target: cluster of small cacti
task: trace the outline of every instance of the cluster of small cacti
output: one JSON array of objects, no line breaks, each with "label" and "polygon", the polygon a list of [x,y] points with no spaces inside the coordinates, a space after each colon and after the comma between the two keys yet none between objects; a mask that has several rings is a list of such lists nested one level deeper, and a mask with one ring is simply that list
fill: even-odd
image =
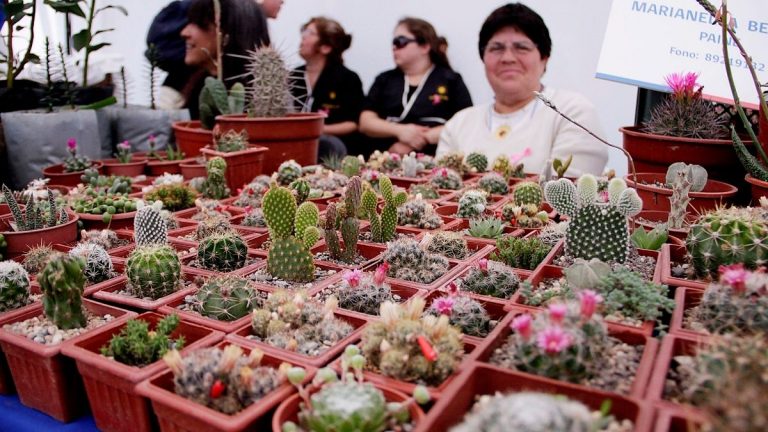
[{"label": "cluster of small cacti", "polygon": [[86,242],[77,245],[69,251],[69,255],[83,259],[85,266],[83,271],[87,281],[93,284],[101,282],[113,277],[114,273],[112,259],[106,250],[101,246],[95,243],[90,243]]},{"label": "cluster of small cacti", "polygon": [[48,259],[58,252],[51,247],[51,246],[43,244],[30,248],[28,252],[26,253],[22,264],[26,271],[31,274],[37,274],[43,269]]},{"label": "cluster of small cacti", "polygon": [[568,179],[563,179],[547,182],[545,186],[545,198],[556,211],[571,218],[566,232],[565,253],[573,257],[586,259],[597,258],[606,262],[625,263],[630,249],[628,217],[638,214],[642,208],[642,202],[634,188],[627,188],[625,181],[619,178],[614,178],[609,181],[605,197],[598,193],[598,181],[594,176],[587,174],[579,178],[576,185]]},{"label": "cluster of small cacti", "polygon": [[257,349],[252,349],[249,355],[245,356],[242,349],[235,345],[228,345],[223,349],[215,347],[198,349],[181,358],[180,352],[174,349],[167,352],[163,359],[172,371],[175,393],[192,401],[226,414],[234,414],[255,403],[285,382],[285,372],[289,366],[286,362],[279,369],[261,365],[264,353]]},{"label": "cluster of small cacti", "polygon": [[504,234],[504,229],[507,225],[506,223],[492,216],[485,217],[473,218],[469,220],[469,227],[466,231],[466,235],[474,237],[489,239],[496,239],[500,237]]},{"label": "cluster of small cacti", "polygon": [[215,145],[215,149],[220,152],[227,153],[242,151],[247,149],[249,144],[247,131],[244,129],[239,132],[231,129],[221,134],[220,128],[216,127],[213,132]]},{"label": "cluster of small cacti", "polygon": [[234,229],[226,216],[216,213],[209,213],[203,218],[199,220],[195,232],[195,236],[196,240],[201,241],[210,236],[217,234],[224,234],[230,232]]},{"label": "cluster of small cacti", "polygon": [[127,322],[120,332],[112,336],[109,342],[100,348],[101,355],[113,358],[118,362],[132,366],[143,367],[161,359],[167,351],[172,349],[181,350],[185,344],[185,339],[182,335],[173,340],[172,335],[180,323],[179,316],[174,314],[165,317],[158,321],[151,332],[149,322],[139,319],[132,319]]},{"label": "cluster of small cacti", "polygon": [[87,321],[82,304],[82,298],[85,282],[83,259],[63,254],[57,254],[48,260],[43,270],[38,274],[37,279],[43,294],[42,303],[45,316],[53,322],[61,330],[85,327]]},{"label": "cluster of small cacti", "polygon": [[[318,190],[328,192],[332,192],[344,187],[347,183],[349,178],[346,175],[340,174],[332,170],[328,170],[319,168],[303,177],[309,184],[312,190]],[[361,178],[363,177],[361,173]]]},{"label": "cluster of small cacti", "polygon": [[246,207],[244,215],[240,222],[240,225],[251,227],[266,228],[267,226],[266,221],[264,217],[263,210],[259,208]]},{"label": "cluster of small cacti", "polygon": [[494,172],[489,172],[481,177],[478,183],[479,187],[484,190],[491,194],[502,195],[509,193],[509,186],[506,179],[498,173]]},{"label": "cluster of small cacti", "polygon": [[400,154],[394,153],[387,151],[382,152],[376,149],[369,157],[367,165],[370,169],[377,170],[383,172],[391,172],[400,169],[402,165],[402,158]]},{"label": "cluster of small cacti", "polygon": [[257,290],[253,287],[248,279],[240,276],[224,275],[207,278],[190,300],[192,309],[204,316],[221,321],[233,321],[245,316],[260,304],[261,300]]},{"label": "cluster of small cacti", "polygon": [[408,191],[409,195],[414,196],[421,195],[423,199],[432,200],[440,198],[439,192],[435,186],[430,183],[417,183],[411,185]]},{"label": "cluster of small cacti", "polygon": [[380,264],[373,273],[369,272],[365,273],[358,269],[352,270],[348,270],[344,273],[341,285],[336,291],[340,307],[344,309],[366,314],[371,315],[377,315],[381,304],[386,301],[393,301],[393,295],[390,285],[385,282],[387,276],[388,264]]},{"label": "cluster of small cacti", "polygon": [[191,187],[182,183],[173,183],[153,187],[152,190],[145,194],[144,199],[149,202],[160,201],[163,203],[163,208],[173,212],[189,208],[194,207],[197,194]]},{"label": "cluster of small cacti", "polygon": [[361,349],[373,370],[384,375],[403,381],[437,386],[456,370],[464,353],[460,331],[449,324],[449,318],[444,315],[438,316],[424,316],[425,300],[416,296],[404,305],[388,302],[382,303],[380,311],[380,321],[372,322],[364,328],[362,335]]},{"label": "cluster of small cacti", "polygon": [[270,295],[260,308],[253,309],[252,318],[252,331],[254,335],[266,343],[275,347],[310,356],[318,355],[348,336],[353,331],[353,327],[347,322],[335,317],[333,312],[338,303],[335,297],[330,297],[324,304],[309,299],[306,292],[293,292],[285,290],[278,290]]},{"label": "cluster of small cacti", "polygon": [[483,190],[468,190],[459,198],[458,207],[456,214],[457,217],[466,218],[472,218],[480,216],[484,214],[488,206],[487,199],[487,193]]},{"label": "cluster of small cacti", "polygon": [[429,253],[422,249],[417,241],[410,239],[399,239],[387,244],[387,249],[383,256],[384,261],[389,265],[388,275],[395,278],[424,284],[428,284],[434,281],[447,272],[449,268],[449,264],[448,259],[441,255],[437,254]]},{"label": "cluster of small cacti", "polygon": [[524,178],[525,176],[523,164],[513,164],[510,159],[510,158],[502,154],[495,158],[491,166],[491,171],[495,172],[501,175],[506,179],[515,178]]},{"label": "cluster of small cacti", "polygon": [[537,206],[533,204],[528,204],[518,205],[514,203],[506,203],[502,208],[502,216],[505,221],[509,221],[514,226],[521,228],[541,228],[549,223],[549,216],[546,211],[542,210]]},{"label": "cluster of small cacti", "polygon": [[457,327],[463,333],[470,336],[481,337],[486,337],[491,329],[491,317],[481,303],[467,295],[459,293],[454,283],[450,292],[445,295],[434,298],[429,307],[425,310],[425,315],[440,316],[444,315],[448,317],[451,325]]},{"label": "cluster of small cacti", "polygon": [[91,166],[92,162],[88,156],[77,156],[77,143],[75,138],[70,138],[67,143],[67,148],[69,155],[63,161],[64,172],[70,173],[71,172],[83,171]]},{"label": "cluster of small cacti", "polygon": [[138,246],[129,256],[126,262],[126,272],[132,293],[139,298],[147,298],[158,299],[174,292],[180,288],[181,280],[181,263],[176,251],[170,246],[163,244],[152,244],[145,246]]},{"label": "cluster of small cacti", "polygon": [[267,263],[267,273],[287,281],[306,282],[314,280],[315,267],[313,261],[313,257],[309,250],[321,236],[320,231],[317,227],[319,220],[319,210],[313,202],[304,202],[297,208],[296,200],[290,190],[284,187],[280,187],[274,184],[263,198],[263,212],[269,228],[271,243],[268,254]]},{"label": "cluster of small cacti", "polygon": [[442,189],[459,190],[463,185],[462,177],[454,170],[449,168],[441,167],[439,168],[435,168],[430,179],[430,183],[437,188]]},{"label": "cluster of small cacti", "polygon": [[[362,187],[362,182],[360,178],[356,176],[350,179],[346,187],[344,194],[344,205],[329,204],[326,210],[324,229],[326,245],[332,258],[346,262],[353,262],[358,255],[357,246],[359,231],[359,221],[357,217],[361,205]],[[343,250],[339,241],[336,229],[339,225],[344,243]]]},{"label": "cluster of small cacti", "polygon": [[538,238],[521,238],[508,236],[496,239],[496,246],[498,251],[491,254],[490,259],[494,261],[499,261],[511,267],[532,270],[538,266],[544,259],[552,247],[544,243]]},{"label": "cluster of small cacti", "polygon": [[310,197],[311,193],[311,188],[309,182],[305,179],[298,179],[291,182],[287,187],[291,190],[295,197],[298,205],[300,205]]},{"label": "cluster of small cacti", "polygon": [[202,185],[200,191],[203,197],[216,200],[226,198],[230,195],[230,191],[227,185],[225,174],[227,167],[226,161],[222,158],[217,156],[207,161],[206,166],[207,176]]},{"label": "cluster of small cacti", "polygon": [[81,182],[86,186],[95,191],[112,195],[117,194],[128,194],[132,192],[131,187],[132,181],[130,177],[110,175],[111,176],[100,175],[98,169],[92,167],[86,169],[81,176]]},{"label": "cluster of small cacti", "polygon": [[377,210],[378,206],[378,201],[375,193],[372,189],[368,188],[362,193],[361,201],[362,211],[366,218],[370,223],[370,229],[373,242],[387,242],[393,239],[395,235],[395,231],[398,219],[398,213],[397,209],[407,201],[407,193],[404,191],[394,192],[394,188],[389,177],[382,175],[379,179],[379,189],[384,200],[384,204],[380,215]]},{"label": "cluster of small cacti", "polygon": [[436,229],[443,225],[443,220],[434,210],[433,206],[417,194],[416,198],[408,201],[403,205],[397,208],[398,221],[398,225],[415,227],[421,229]]},{"label": "cluster of small cacti", "polygon": [[454,171],[461,176],[470,171],[470,167],[464,163],[464,154],[461,152],[450,152],[436,159],[436,163],[438,167],[443,167]]},{"label": "cluster of small cacti", "polygon": [[276,172],[275,179],[279,185],[284,186],[288,186],[295,180],[299,179],[302,175],[302,167],[295,160],[291,159],[280,164]]},{"label": "cluster of small cacti", "polygon": [[244,239],[235,231],[231,231],[226,233],[214,234],[207,237],[200,241],[197,254],[197,261],[200,266],[205,269],[226,273],[239,269],[245,266],[247,255],[247,245]]},{"label": "cluster of small cacti", "polygon": [[22,265],[14,261],[0,261],[0,313],[17,309],[29,303],[29,292],[30,280],[27,272]]},{"label": "cluster of small cacti", "polygon": [[212,77],[206,77],[203,88],[200,93],[199,100],[199,109],[201,125],[205,129],[210,130],[214,128],[216,116],[226,114],[240,114],[244,112],[245,94],[245,89],[242,83],[234,83],[228,92],[225,85],[222,81]]},{"label": "cluster of small cacti", "polygon": [[470,253],[466,239],[459,232],[447,231],[438,231],[425,234],[422,243],[423,248],[428,252],[438,254],[451,259],[465,259]]},{"label": "cluster of small cacti", "polygon": [[[81,242],[93,243],[102,247],[106,250],[108,250],[127,244],[128,241],[120,238],[115,231],[107,229],[96,229],[98,230],[81,231]],[[135,217],[139,216],[137,210],[137,214]]]},{"label": "cluster of small cacti", "polygon": [[12,191],[4,183],[2,189],[5,200],[11,211],[14,221],[11,227],[16,232],[47,228],[62,224],[69,221],[69,216],[64,209],[57,206],[53,193],[49,189],[47,196],[47,207],[36,202],[31,194],[29,195],[23,213]]},{"label": "cluster of small cacti", "polygon": [[713,210],[699,217],[697,221],[690,226],[690,232],[686,240],[686,246],[691,257],[695,274],[699,277],[716,279],[718,275],[718,270],[721,265],[727,265],[735,263],[742,263],[750,270],[766,264],[768,260],[768,252],[764,246],[765,239],[768,235],[768,209],[760,207],[746,208],[729,207]]},{"label": "cluster of small cacti", "polygon": [[266,46],[248,52],[248,68],[251,79],[246,88],[247,95],[246,99],[249,103],[247,111],[249,117],[284,117],[292,105],[289,76],[289,71],[279,53],[270,47]]},{"label": "cluster of small cacti", "polygon": [[520,287],[521,281],[520,277],[515,273],[513,269],[504,264],[486,259],[479,259],[477,267],[473,266],[459,282],[460,288],[465,291],[480,295],[490,296],[505,299],[510,299]]},{"label": "cluster of small cacti", "polygon": [[487,157],[483,154],[478,152],[473,152],[468,154],[465,160],[465,164],[470,167],[470,171],[477,173],[482,173],[487,171],[488,165],[488,161]]},{"label": "cluster of small cacti", "polygon": [[560,222],[558,223],[551,223],[544,226],[538,233],[537,237],[544,243],[552,248],[559,241],[565,238],[568,224],[567,222]]}]

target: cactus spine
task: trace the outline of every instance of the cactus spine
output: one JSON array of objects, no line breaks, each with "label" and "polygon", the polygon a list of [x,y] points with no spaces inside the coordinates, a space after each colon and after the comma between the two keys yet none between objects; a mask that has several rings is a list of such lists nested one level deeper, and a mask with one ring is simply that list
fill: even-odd
[{"label": "cactus spine", "polygon": [[0,313],[13,310],[23,306],[29,303],[29,288],[30,282],[28,274],[22,265],[14,261],[2,261],[0,264]]},{"label": "cactus spine", "polygon": [[85,263],[84,274],[88,282],[93,283],[99,283],[112,277],[113,271],[113,265],[111,257],[103,247],[94,243],[81,243],[69,251],[69,255],[82,258]]},{"label": "cactus spine", "polygon": [[193,306],[198,313],[207,317],[221,321],[233,321],[245,316],[260,302],[257,291],[253,288],[247,279],[237,276],[216,276],[206,280],[195,295]]},{"label": "cactus spine", "polygon": [[403,190],[394,195],[393,187],[390,179],[385,175],[381,175],[379,182],[379,188],[384,199],[384,206],[380,216],[377,212],[377,200],[375,192],[369,189],[362,193],[362,208],[366,217],[370,222],[370,226],[373,242],[387,242],[394,238],[397,221],[397,208],[404,204],[407,199],[407,194]]},{"label": "cactus spine", "polygon": [[227,233],[214,234],[203,239],[199,244],[197,258],[198,262],[203,268],[220,272],[230,272],[244,267],[247,259],[247,245],[240,235],[235,232],[231,231]]},{"label": "cactus spine", "polygon": [[85,277],[83,273],[84,263],[81,258],[59,254],[49,260],[37,279],[43,293],[42,303],[45,315],[59,328],[64,330],[84,327],[87,321],[83,312],[82,297],[85,281]]},{"label": "cactus spine", "polygon": [[248,117],[284,117],[291,105],[291,99],[289,81],[289,73],[279,53],[270,47],[263,47],[249,52],[249,68],[252,79],[247,86],[248,99],[250,102],[248,110]]},{"label": "cactus spine", "polygon": [[126,274],[131,284],[132,292],[136,297],[158,299],[174,292],[179,288],[181,279],[181,265],[178,255],[172,247],[165,245],[150,245],[138,247],[131,253],[126,262]]},{"label": "cactus spine", "polygon": [[222,158],[217,156],[209,160],[206,165],[207,177],[203,183],[201,189],[201,194],[205,197],[211,199],[223,199],[228,197],[230,192],[226,182],[225,174],[227,167],[226,161]]}]

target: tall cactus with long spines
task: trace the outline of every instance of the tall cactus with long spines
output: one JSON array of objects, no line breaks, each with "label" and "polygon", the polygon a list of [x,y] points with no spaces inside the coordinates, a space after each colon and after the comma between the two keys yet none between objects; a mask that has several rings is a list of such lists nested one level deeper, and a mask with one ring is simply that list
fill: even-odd
[{"label": "tall cactus with long spines", "polygon": [[58,254],[50,259],[43,270],[38,276],[37,280],[43,293],[42,303],[45,315],[61,330],[85,327],[87,321],[83,311],[82,298],[85,282],[85,277],[83,273],[84,261],[80,258],[62,254]]},{"label": "tall cactus with long spines", "polygon": [[206,269],[221,272],[230,272],[244,267],[247,259],[247,244],[239,234],[233,231],[216,234],[207,237],[200,242],[198,249],[197,259],[200,266]]},{"label": "tall cactus with long spines", "polygon": [[158,299],[174,292],[179,288],[181,277],[181,263],[176,251],[169,245],[154,245],[137,247],[130,255],[126,263],[126,274],[131,284],[133,293],[136,297]]},{"label": "tall cactus with long spines", "polygon": [[571,219],[566,232],[566,253],[574,257],[588,260],[596,258],[606,262],[615,262],[624,263],[628,257],[630,241],[628,217],[635,215],[642,209],[642,201],[634,189],[628,188],[622,179],[614,178],[608,184],[608,202],[601,202],[598,198],[598,181],[593,175],[585,174],[577,180],[577,186],[567,179],[563,179],[547,182],[544,189],[545,197],[555,210]]},{"label": "tall cactus with long spines", "polygon": [[393,186],[390,179],[386,175],[382,175],[379,179],[379,188],[384,199],[384,205],[380,216],[377,211],[377,198],[375,193],[371,188],[362,193],[361,201],[363,212],[370,223],[372,238],[373,242],[385,242],[393,240],[397,223],[397,208],[405,203],[407,199],[407,192],[401,191],[394,195]]},{"label": "tall cactus with long spines", "polygon": [[22,265],[14,261],[9,260],[0,262],[0,313],[16,309],[29,303],[29,288],[30,284],[29,275]]},{"label": "tall cactus with long spines", "polygon": [[286,115],[288,108],[292,105],[291,100],[289,78],[289,71],[279,53],[271,47],[262,47],[248,53],[249,62],[248,67],[252,78],[247,87],[248,99],[250,103],[248,110],[248,117],[282,117]]},{"label": "tall cactus with long spines", "polygon": [[134,218],[134,238],[137,246],[144,246],[154,244],[167,244],[167,224],[160,212],[163,204],[159,201],[150,205],[144,205],[138,209]]},{"label": "tall cactus with long spines", "polygon": [[296,201],[290,189],[284,187],[280,187],[273,183],[269,190],[264,197],[262,207],[269,230],[272,243],[268,252],[267,265],[267,270],[269,274],[288,281],[307,282],[314,280],[314,273],[315,267],[312,260],[312,255],[309,250],[320,237],[320,232],[317,227],[319,220],[319,211],[314,203],[306,202],[297,208]]},{"label": "tall cactus with long spines", "polygon": [[[326,218],[324,227],[326,244],[329,252],[334,259],[341,260],[345,262],[353,262],[357,254],[357,246],[359,230],[359,221],[357,217],[361,202],[362,188],[362,181],[358,176],[354,176],[349,180],[345,191],[344,206],[333,204],[326,209]],[[341,248],[336,231],[337,220],[341,217],[341,231],[344,242],[344,250]]]}]

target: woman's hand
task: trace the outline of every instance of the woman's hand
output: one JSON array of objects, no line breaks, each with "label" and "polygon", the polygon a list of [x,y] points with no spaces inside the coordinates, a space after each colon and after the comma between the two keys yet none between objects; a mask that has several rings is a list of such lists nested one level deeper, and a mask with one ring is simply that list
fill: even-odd
[{"label": "woman's hand", "polygon": [[398,131],[397,136],[398,141],[411,147],[417,150],[422,148],[428,143],[427,138],[428,127],[414,124],[401,124]]},{"label": "woman's hand", "polygon": [[425,135],[428,144],[436,144],[439,142],[440,136],[443,128],[443,125],[442,125],[429,128]]}]

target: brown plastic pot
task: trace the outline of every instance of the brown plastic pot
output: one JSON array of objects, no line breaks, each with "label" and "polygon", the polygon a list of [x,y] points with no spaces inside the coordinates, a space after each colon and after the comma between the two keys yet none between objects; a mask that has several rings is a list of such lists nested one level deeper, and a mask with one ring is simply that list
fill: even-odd
[{"label": "brown plastic pot", "polygon": [[251,118],[244,115],[221,115],[216,117],[216,123],[224,133],[229,130],[242,131],[247,131],[249,143],[253,145],[265,147],[269,150],[264,157],[263,166],[263,172],[269,174],[278,170],[280,164],[287,160],[293,159],[302,166],[313,165],[317,163],[319,140],[324,124],[324,115],[317,113],[295,113],[285,117],[267,118]]},{"label": "brown plastic pot", "polygon": [[471,411],[480,395],[506,394],[529,391],[561,395],[583,403],[594,411],[599,411],[606,400],[612,401],[610,413],[618,420],[628,419],[634,422],[634,432],[649,432],[652,424],[652,411],[649,406],[638,400],[562,382],[556,382],[538,377],[506,370],[501,370],[489,365],[474,363],[447,388],[445,393],[452,396],[439,399],[422,422],[418,424],[415,430],[419,432],[446,431],[461,423],[465,415]]},{"label": "brown plastic pot", "polygon": [[[279,404],[290,396],[296,390],[291,384],[286,382],[240,412],[230,415],[224,414],[178,395],[174,392],[173,373],[168,370],[138,384],[136,388],[137,393],[150,399],[155,413],[159,421],[162,432],[186,432],[201,431],[212,432],[216,431],[233,432],[259,430],[267,430],[269,423],[268,414]],[[282,363],[286,362],[295,366],[303,366],[307,371],[306,382],[312,378],[317,369],[281,357],[265,350],[261,365],[279,368]],[[252,348],[233,341],[223,341],[215,346],[223,348],[230,344],[240,346],[247,356]]]},{"label": "brown plastic pot", "polygon": [[112,214],[112,218],[108,224],[103,221],[103,215],[99,214],[99,215],[84,213],[78,213],[78,217],[81,219],[86,230],[99,229],[97,230],[106,229],[116,230],[118,229],[133,228],[134,218],[136,214],[136,210],[132,212]]},{"label": "brown plastic pot", "polygon": [[[76,342],[86,337],[88,332],[53,346],[47,346],[32,341],[23,336],[0,329],[0,344],[5,354],[22,404],[43,412],[63,422],[68,422],[87,412],[86,397],[83,393],[83,383],[73,361],[62,354],[62,347]],[[116,318],[98,329],[102,330],[120,325],[137,314],[84,299],[82,305],[92,313],[101,315],[110,314]],[[42,314],[42,306],[18,316],[6,324],[22,321]]]},{"label": "brown plastic pot", "polygon": [[[631,226],[633,230],[638,226],[642,226],[648,230],[655,228],[656,225],[662,223],[667,224],[669,217],[669,211],[649,210],[643,210],[630,219]],[[687,237],[689,230],[688,228],[677,229],[673,228],[668,228],[668,243],[680,244],[680,242],[684,242]],[[694,214],[688,214],[685,219],[686,222],[690,224],[695,222],[697,218]]]},{"label": "brown plastic pot", "polygon": [[[124,323],[118,326],[92,332],[82,339],[61,349],[63,354],[74,359],[81,374],[96,425],[102,431],[149,432],[156,429],[154,416],[151,411],[149,401],[135,392],[135,385],[167,368],[163,361],[159,360],[149,365],[141,367],[127,365],[106,357],[100,354],[101,347],[107,345],[113,336],[118,334],[125,327]],[[210,346],[223,339],[223,333],[182,320],[170,337],[174,339],[183,336],[185,342],[182,355],[194,349]],[[149,322],[151,331],[164,316],[153,312],[147,312],[134,318]]]},{"label": "brown plastic pot", "polygon": [[664,338],[661,343],[657,359],[648,386],[645,399],[651,401],[659,406],[670,407],[682,407],[695,413],[702,414],[703,412],[698,408],[688,405],[679,405],[664,399],[664,391],[673,358],[677,356],[691,356],[696,355],[698,347],[706,343],[706,339],[689,337],[678,335],[667,334]]},{"label": "brown plastic pot", "polygon": [[[299,405],[303,401],[299,394],[294,394],[280,404],[274,414],[272,420],[272,432],[282,432],[282,425],[289,421],[299,425],[298,415],[300,409]],[[410,399],[405,394],[378,384],[373,385],[382,392],[387,402],[402,402]],[[417,425],[424,419],[424,413],[419,406],[414,403],[409,406],[410,417],[413,424]]]},{"label": "brown plastic pot", "polygon": [[197,162],[195,158],[191,158],[184,161],[180,164],[181,173],[185,180],[190,180],[197,177],[207,177],[207,173],[206,164]]},{"label": "brown plastic pot", "polygon": [[[45,178],[51,178],[51,184],[61,185],[70,187],[77,186],[81,181],[81,177],[85,171],[67,172],[64,171],[64,163],[53,165],[43,168],[42,172]],[[93,161],[91,167],[97,169],[101,174],[103,165],[101,161]]]},{"label": "brown plastic pot", "polygon": [[[670,199],[672,195],[672,189],[656,185],[666,183],[666,173],[638,173],[634,175],[629,175],[625,177],[627,185],[636,189],[639,196],[643,201],[643,210],[671,211]],[[695,213],[703,213],[729,203],[739,190],[735,186],[716,180],[708,179],[703,191],[689,193],[690,200],[689,207]]]},{"label": "brown plastic pot", "polygon": [[180,165],[183,160],[161,160],[151,159],[147,161],[146,172],[151,176],[161,176],[164,174],[181,174],[181,170]]},{"label": "brown plastic pot", "polygon": [[132,178],[144,174],[147,160],[142,158],[135,158],[130,162],[126,163],[122,163],[115,159],[106,159],[102,160],[103,164],[103,168],[105,175],[124,176]]},{"label": "brown plastic pot", "polygon": [[706,339],[710,335],[707,333],[693,330],[685,327],[683,323],[685,314],[687,310],[697,306],[701,303],[704,291],[684,287],[680,287],[675,292],[675,301],[676,305],[671,317],[670,328],[670,333],[674,335],[681,335],[687,337]]},{"label": "brown plastic pot", "polygon": [[693,409],[688,409],[684,406],[676,407],[666,405],[662,405],[657,408],[657,412],[653,432],[700,432],[704,430],[703,426],[708,423],[706,418],[700,411]]},{"label": "brown plastic pot", "polygon": [[172,127],[174,133],[178,150],[182,152],[188,157],[194,157],[200,155],[200,149],[213,143],[213,135],[211,130],[203,129],[199,120],[187,121],[173,122]]},{"label": "brown plastic pot", "polygon": [[751,192],[752,202],[751,200],[753,206],[760,206],[759,202],[761,197],[768,197],[768,182],[757,179],[753,177],[748,173],[745,177],[745,181],[749,183],[751,187]]},{"label": "brown plastic pot", "polygon": [[677,245],[663,244],[659,258],[661,282],[671,287],[686,287],[696,289],[703,292],[707,287],[709,282],[678,278],[671,276],[671,262],[683,262],[687,253],[685,246]]},{"label": "brown plastic pot", "polygon": [[79,219],[78,215],[67,208],[67,213],[70,221],[53,227],[34,230],[16,232],[10,230],[10,223],[13,219],[11,215],[0,216],[0,232],[7,242],[6,255],[11,258],[19,256],[27,252],[30,248],[41,244],[50,245],[60,243],[69,243],[75,241],[78,235],[77,224]]},{"label": "brown plastic pot", "polygon": [[265,169],[265,155],[269,154],[267,147],[261,146],[254,146],[244,150],[233,152],[221,152],[207,148],[201,149],[201,153],[209,160],[215,157],[220,157],[225,160],[227,165],[225,173],[227,184],[232,194],[256,177],[264,172],[271,173]]}]

